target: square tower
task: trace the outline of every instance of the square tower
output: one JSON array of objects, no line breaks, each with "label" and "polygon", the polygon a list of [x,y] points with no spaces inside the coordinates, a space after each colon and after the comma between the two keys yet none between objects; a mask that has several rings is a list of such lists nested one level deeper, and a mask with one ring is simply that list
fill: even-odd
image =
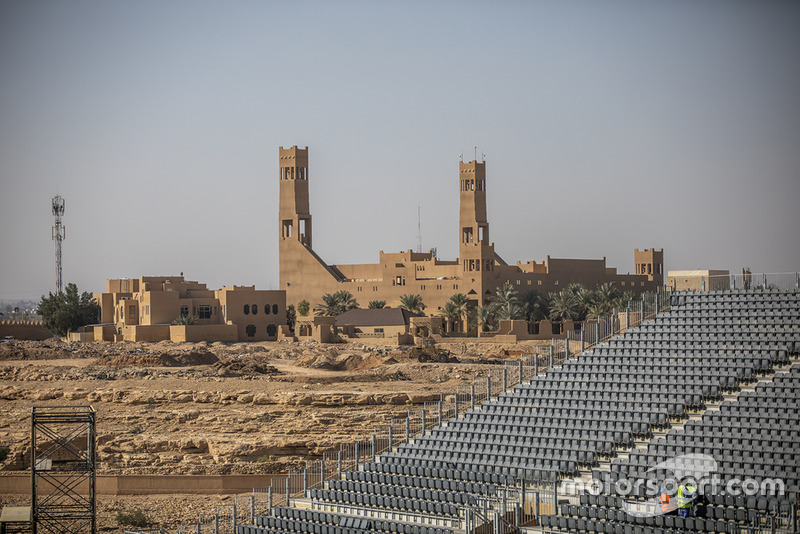
[{"label": "square tower", "polygon": [[635,273],[639,275],[647,275],[649,281],[656,282],[659,286],[663,286],[663,249],[657,249],[647,249],[641,250],[635,249]]},{"label": "square tower", "polygon": [[300,148],[294,146],[287,149],[279,147],[280,195],[279,199],[280,237],[282,241],[288,239],[296,239],[309,248],[312,246],[311,218],[309,206],[308,167],[308,147]]}]

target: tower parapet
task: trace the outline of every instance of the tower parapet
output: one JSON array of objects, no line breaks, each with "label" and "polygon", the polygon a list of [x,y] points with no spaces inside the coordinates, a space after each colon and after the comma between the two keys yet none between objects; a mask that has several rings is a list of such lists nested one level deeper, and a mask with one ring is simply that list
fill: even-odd
[{"label": "tower parapet", "polygon": [[649,281],[656,282],[659,286],[663,285],[664,278],[663,261],[663,249],[657,249],[653,248],[643,250],[635,249],[634,253],[635,269],[635,273],[639,275],[647,275]]},{"label": "tower parapet", "polygon": [[487,218],[486,201],[486,185],[485,162],[470,161],[472,162],[460,162],[459,166],[460,192],[460,243],[462,247],[479,243],[489,243],[489,226]]},{"label": "tower parapet", "polygon": [[311,218],[309,204],[308,173],[308,147],[300,148],[294,146],[287,149],[279,148],[280,199],[279,216],[281,240],[295,239],[311,249],[312,243]]}]

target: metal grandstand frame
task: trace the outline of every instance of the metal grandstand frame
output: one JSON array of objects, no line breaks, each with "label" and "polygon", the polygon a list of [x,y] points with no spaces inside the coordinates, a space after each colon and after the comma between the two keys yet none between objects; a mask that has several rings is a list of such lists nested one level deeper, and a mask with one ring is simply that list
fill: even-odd
[{"label": "metal grandstand frame", "polygon": [[96,459],[95,448],[95,409],[90,406],[58,406],[54,407],[33,407],[31,419],[31,496],[33,533],[72,534],[85,533],[94,534],[96,529],[95,482]]}]

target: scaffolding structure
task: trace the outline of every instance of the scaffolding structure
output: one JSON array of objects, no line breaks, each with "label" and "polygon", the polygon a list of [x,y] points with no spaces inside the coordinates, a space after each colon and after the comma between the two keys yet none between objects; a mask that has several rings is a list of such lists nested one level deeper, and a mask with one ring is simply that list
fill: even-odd
[{"label": "scaffolding structure", "polygon": [[95,409],[90,406],[63,406],[59,407],[33,407],[31,422],[31,492],[33,534],[96,534],[95,481],[96,456],[95,451]]}]

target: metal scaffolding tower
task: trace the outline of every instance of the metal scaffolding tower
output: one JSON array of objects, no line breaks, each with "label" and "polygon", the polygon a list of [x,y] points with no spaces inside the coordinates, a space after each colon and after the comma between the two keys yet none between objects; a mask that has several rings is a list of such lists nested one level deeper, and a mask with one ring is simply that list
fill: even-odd
[{"label": "metal scaffolding tower", "polygon": [[61,244],[65,236],[65,228],[62,224],[61,219],[64,214],[65,208],[65,203],[63,198],[58,195],[52,199],[52,212],[55,218],[55,224],[51,230],[51,236],[55,243],[56,265],[56,285],[57,293],[61,294],[63,289],[62,278],[62,257]]},{"label": "metal scaffolding tower", "polygon": [[96,534],[95,483],[95,409],[90,406],[65,406],[61,407],[33,407],[31,423],[31,492],[33,534]]}]

